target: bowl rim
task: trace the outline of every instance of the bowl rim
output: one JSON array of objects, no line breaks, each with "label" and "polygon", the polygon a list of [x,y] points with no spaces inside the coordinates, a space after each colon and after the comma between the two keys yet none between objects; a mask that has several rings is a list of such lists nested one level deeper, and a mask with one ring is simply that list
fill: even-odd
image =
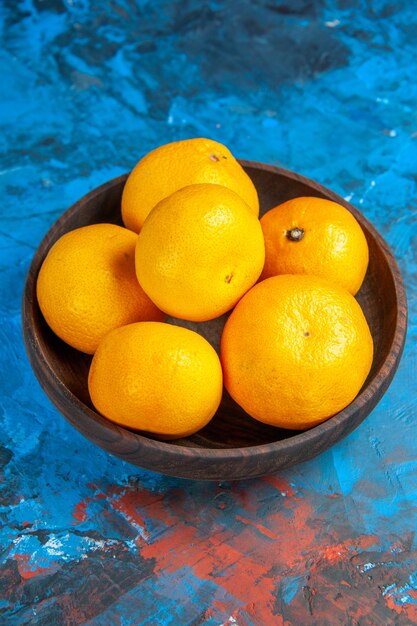
[{"label": "bowl rim", "polygon": [[[347,407],[337,414],[318,425],[280,440],[251,446],[209,448],[196,445],[185,446],[175,445],[175,441],[162,441],[137,433],[112,422],[94,411],[68,389],[50,366],[31,324],[24,324],[28,317],[28,312],[36,299],[36,281],[41,263],[51,244],[52,239],[51,230],[64,225],[78,209],[80,201],[90,200],[125,181],[129,174],[123,174],[108,181],[85,194],[63,212],[50,227],[38,246],[32,259],[27,275],[23,292],[22,311],[23,336],[28,357],[36,376],[52,402],[50,391],[53,385],[72,403],[77,413],[94,420],[96,426],[103,435],[110,430],[113,434],[122,433],[123,437],[136,442],[136,450],[145,447],[148,451],[163,452],[169,464],[170,458],[177,463],[180,455],[189,460],[217,461],[221,455],[222,461],[235,461],[250,456],[255,459],[285,452],[286,456],[291,453],[291,448],[312,447],[320,440],[324,439],[338,426],[343,426],[348,433],[361,423],[359,421],[349,428],[349,421],[352,416],[376,398],[371,408],[373,409],[392,380],[397,369],[404,346],[407,326],[407,302],[404,284],[397,262],[387,243],[368,219],[350,203],[334,192],[312,179],[287,169],[256,161],[238,159],[241,165],[252,169],[266,171],[296,180],[344,206],[352,213],[376,241],[385,254],[395,291],[396,303],[396,320],[391,349],[380,366],[366,386]],[[43,385],[35,370],[41,365],[48,370],[51,382],[48,386]],[[85,434],[76,419],[72,420],[58,408],[59,412],[79,431]],[[44,252],[41,259],[39,253],[40,249]],[[127,461],[127,456],[119,454]]]}]

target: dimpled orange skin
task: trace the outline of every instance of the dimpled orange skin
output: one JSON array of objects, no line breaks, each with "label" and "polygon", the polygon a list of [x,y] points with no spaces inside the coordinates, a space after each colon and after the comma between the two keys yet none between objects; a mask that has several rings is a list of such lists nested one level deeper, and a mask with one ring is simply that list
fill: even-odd
[{"label": "dimpled orange skin", "polygon": [[129,176],[124,188],[122,198],[122,216],[124,224],[133,231],[139,232],[148,214],[157,203],[181,188],[195,183],[212,183],[222,185],[233,190],[241,196],[257,216],[259,215],[259,202],[256,189],[250,178],[228,149],[222,144],[206,138],[193,138],[163,145],[151,151],[139,161]]},{"label": "dimpled orange skin", "polygon": [[221,356],[225,387],[237,403],[250,415],[261,422],[288,429],[302,430],[316,425],[345,408],[358,394],[370,370],[373,356],[373,342],[369,328],[359,304],[349,292],[321,278],[299,275],[282,275],[267,279],[253,287],[236,306],[225,325],[221,342]]},{"label": "dimpled orange skin", "polygon": [[162,438],[176,438],[190,435],[205,426],[215,414],[222,397],[222,371],[218,355],[206,339],[193,331],[164,323],[152,322],[142,322],[119,328],[107,334],[100,344],[92,360],[88,381],[89,390],[92,402],[100,413],[117,424],[133,429],[152,433]]},{"label": "dimpled orange skin", "polygon": [[232,308],[241,297],[258,279],[264,263],[264,242],[260,222],[239,195],[223,186],[211,184],[199,184],[186,187],[165,198],[152,210],[145,222],[139,235],[136,250],[136,268],[138,280],[146,293],[159,308],[171,316],[193,321],[205,321],[218,317]]},{"label": "dimpled orange skin", "polygon": [[[323,277],[345,288],[355,296],[362,284],[368,267],[369,253],[366,238],[359,223],[347,209],[333,201],[312,197],[299,197],[288,201],[268,211],[261,219],[261,225],[264,233],[266,254],[264,267],[261,279],[281,274],[310,274]],[[301,239],[297,241],[297,229],[302,232]]]},{"label": "dimpled orange skin", "polygon": [[135,272],[135,250],[137,235],[125,228],[112,224],[96,224],[76,229],[62,236],[50,250],[42,265],[37,282],[37,299],[44,318],[52,330],[64,341],[71,346],[87,354],[93,354],[103,336],[112,329],[135,321],[164,319],[164,315],[148,297],[138,283]]}]

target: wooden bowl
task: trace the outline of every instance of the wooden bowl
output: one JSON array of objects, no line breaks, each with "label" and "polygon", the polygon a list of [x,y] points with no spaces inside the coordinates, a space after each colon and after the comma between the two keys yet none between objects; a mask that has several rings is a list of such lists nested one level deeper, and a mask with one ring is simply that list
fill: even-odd
[{"label": "wooden bowl", "polygon": [[165,474],[185,478],[219,480],[240,479],[264,475],[306,460],[322,452],[347,435],[364,420],[385,393],[397,369],[404,345],[407,320],[406,297],[400,273],[391,251],[376,230],[354,207],[326,188],[300,175],[278,168],[254,162],[242,161],[243,166],[252,179],[259,193],[262,213],[282,202],[297,196],[316,196],[336,201],[348,208],[360,223],[366,235],[370,250],[370,263],[365,281],[357,297],[369,322],[375,345],[375,353],[372,369],[360,393],[348,407],[322,424],[304,432],[281,430],[253,420],[225,393],[221,406],[210,424],[195,435],[177,441],[163,442],[115,425],[94,410],[88,394],[87,375],[91,358],[71,348],[58,339],[47,326],[40,312],[36,297],[36,281],[41,264],[52,244],[65,233],[78,227],[99,222],[110,222],[121,224],[120,209],[121,194],[127,175],[121,176],[97,188],[77,202],[60,217],[43,239],[31,263],[24,290],[22,319],[25,344],[34,372],[47,395],[69,422],[86,437],[105,450],[135,465]]}]

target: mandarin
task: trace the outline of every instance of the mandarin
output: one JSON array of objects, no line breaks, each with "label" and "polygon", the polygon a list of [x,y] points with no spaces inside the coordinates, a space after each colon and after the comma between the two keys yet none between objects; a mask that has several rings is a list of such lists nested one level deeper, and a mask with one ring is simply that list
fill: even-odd
[{"label": "mandarin", "polygon": [[314,197],[298,197],[277,206],[265,213],[261,219],[261,224],[265,240],[265,263],[262,274],[262,279],[281,274],[310,274],[320,276],[342,286],[355,295],[363,282],[368,266],[369,254],[367,240],[361,227],[352,214],[343,206],[333,201]]},{"label": "mandarin", "polygon": [[197,184],[184,187],[161,201],[149,214],[139,234],[136,249],[136,268],[138,280],[144,290],[160,309],[172,316],[193,321],[206,321],[219,316],[231,309],[243,295],[258,279],[264,263],[264,242],[260,222],[254,213],[239,195],[224,186],[212,184]]},{"label": "mandarin", "polygon": [[178,438],[192,434],[207,424],[216,412],[222,397],[222,371],[218,355],[209,343],[194,331],[164,323],[154,322],[141,322],[114,329],[103,338],[92,360],[88,381],[90,396],[95,408],[104,416],[122,426],[151,433],[162,438]]},{"label": "mandarin", "polygon": [[260,282],[244,295],[227,320],[221,340],[221,356],[225,387],[233,398],[249,415],[262,422],[283,428],[299,430],[314,426],[342,410],[356,397],[369,373],[373,356],[373,341],[367,322],[359,304],[348,291],[321,278],[303,275],[280,275]]},{"label": "mandarin", "polygon": [[147,216],[153,207],[164,198],[181,188],[196,183],[212,183],[224,186],[238,193],[257,216],[259,212],[259,201],[255,186],[242,167],[226,146],[210,139],[202,138],[194,138],[165,144],[151,151],[140,160],[129,175],[123,191],[122,200],[122,216],[125,226],[138,233]]},{"label": "mandarin", "polygon": [[137,235],[125,228],[112,224],[103,223],[82,227],[65,234],[52,246],[41,267],[37,281],[37,299],[43,315],[48,325],[64,342],[85,353],[93,354],[103,336],[112,329],[133,322],[147,320],[162,320],[165,316],[148,297],[138,283],[135,272],[135,250]]}]

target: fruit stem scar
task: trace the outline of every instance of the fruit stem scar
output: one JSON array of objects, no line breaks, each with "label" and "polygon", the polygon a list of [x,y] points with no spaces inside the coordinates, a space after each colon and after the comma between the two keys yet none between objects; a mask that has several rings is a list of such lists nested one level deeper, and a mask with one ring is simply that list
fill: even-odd
[{"label": "fruit stem scar", "polygon": [[304,336],[308,337],[309,335],[310,337],[310,333],[307,331],[305,331],[304,334]]},{"label": "fruit stem scar", "polygon": [[295,227],[291,229],[286,231],[286,237],[291,241],[297,242],[302,240],[302,239],[304,235],[304,230],[297,227]]}]

